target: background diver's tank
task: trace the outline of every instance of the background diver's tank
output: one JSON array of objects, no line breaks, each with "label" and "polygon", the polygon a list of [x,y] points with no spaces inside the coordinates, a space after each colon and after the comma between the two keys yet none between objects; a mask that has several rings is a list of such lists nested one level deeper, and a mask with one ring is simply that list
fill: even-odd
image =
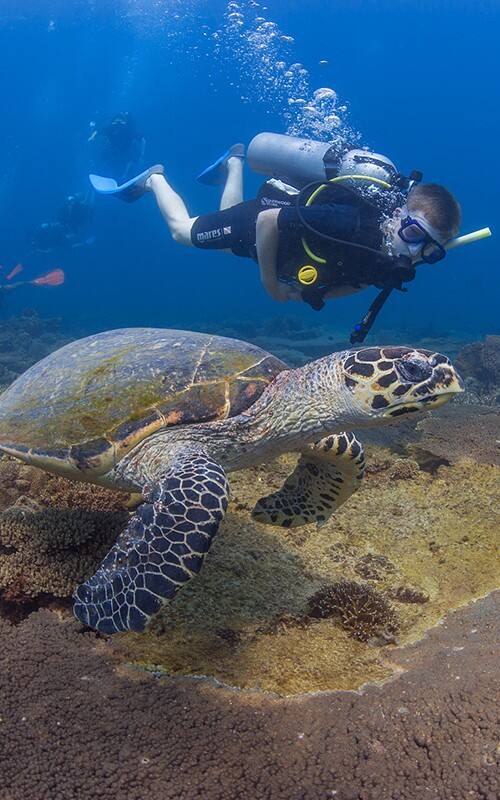
[{"label": "background diver's tank", "polygon": [[279,179],[298,188],[315,181],[324,181],[339,175],[360,174],[392,183],[397,179],[398,173],[392,161],[383,155],[360,149],[352,149],[340,155],[337,145],[281,134],[263,132],[254,137],[248,146],[247,155],[247,164],[254,172]]}]

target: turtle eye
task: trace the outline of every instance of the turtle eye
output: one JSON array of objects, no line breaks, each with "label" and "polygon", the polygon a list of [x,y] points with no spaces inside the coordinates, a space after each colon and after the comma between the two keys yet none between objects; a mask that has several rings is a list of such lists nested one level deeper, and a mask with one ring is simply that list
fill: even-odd
[{"label": "turtle eye", "polygon": [[419,383],[431,377],[433,371],[428,362],[420,359],[408,359],[406,360],[400,360],[395,366],[400,377],[405,381],[412,383]]}]

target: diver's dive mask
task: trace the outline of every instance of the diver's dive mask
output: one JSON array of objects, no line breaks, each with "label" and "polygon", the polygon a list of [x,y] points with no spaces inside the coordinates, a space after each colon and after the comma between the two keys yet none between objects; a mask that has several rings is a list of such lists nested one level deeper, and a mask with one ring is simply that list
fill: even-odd
[{"label": "diver's dive mask", "polygon": [[401,240],[405,243],[412,258],[418,257],[423,261],[430,264],[437,263],[445,257],[446,253],[445,247],[440,243],[434,230],[427,222],[409,214],[405,206],[402,213],[398,235]]}]

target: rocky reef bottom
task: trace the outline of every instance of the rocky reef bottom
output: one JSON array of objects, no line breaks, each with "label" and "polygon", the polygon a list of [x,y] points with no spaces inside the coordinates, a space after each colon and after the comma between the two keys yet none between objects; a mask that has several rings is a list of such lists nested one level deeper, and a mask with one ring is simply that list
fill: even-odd
[{"label": "rocky reef bottom", "polygon": [[[294,465],[294,456],[232,475],[232,504],[202,571],[157,618],[146,634],[113,636],[108,646],[126,663],[132,663],[158,674],[207,676],[227,685],[285,695],[340,689],[358,689],[368,681],[386,679],[392,675],[391,648],[418,640],[448,612],[482,596],[499,586],[499,567],[495,555],[498,532],[498,467],[457,457],[457,444],[448,436],[449,460],[438,436],[438,456],[432,455],[432,433],[413,431],[415,441],[404,454],[376,444],[368,445],[366,485],[319,531],[313,526],[291,530],[262,526],[250,519],[250,511],[260,495],[279,487]],[[16,621],[38,606],[65,605],[75,586],[93,572],[127,519],[123,497],[115,493],[55,478],[7,459],[0,463],[0,498],[5,509],[0,515],[0,594],[4,612]],[[453,408],[439,417],[463,441],[463,421]]]},{"label": "rocky reef bottom", "polygon": [[498,621],[500,598],[498,593],[450,615],[415,646],[391,649],[390,660],[394,680],[366,687],[362,692],[333,692],[283,699],[256,692],[235,692],[208,682],[162,677],[125,665],[109,642],[46,610],[38,611],[17,626],[0,619],[0,709],[2,740],[0,751],[0,797],[4,800],[200,800],[234,800],[238,798],[265,800],[494,800],[499,796],[497,695],[498,691]]},{"label": "rocky reef bottom", "polygon": [[233,800],[240,797],[261,800],[496,800],[499,794],[496,704],[499,690],[497,658],[499,594],[498,531],[499,485],[497,336],[461,355],[469,390],[464,404],[453,403],[426,419],[362,434],[367,446],[367,477],[363,488],[319,531],[313,525],[291,531],[262,526],[250,520],[250,511],[258,497],[278,487],[295,464],[292,455],[231,476],[232,504],[201,574],[159,616],[146,634],[105,637],[85,629],[71,617],[72,588],[93,572],[128,518],[127,496],[53,477],[3,457],[0,467],[0,800],[117,800]]}]

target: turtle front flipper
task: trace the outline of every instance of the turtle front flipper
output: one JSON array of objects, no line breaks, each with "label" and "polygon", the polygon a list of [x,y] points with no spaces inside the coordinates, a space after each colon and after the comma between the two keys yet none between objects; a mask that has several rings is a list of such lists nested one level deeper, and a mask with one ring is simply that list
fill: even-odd
[{"label": "turtle front flipper", "polygon": [[172,599],[180,588],[198,573],[226,511],[228,503],[228,483],[224,470],[203,451],[192,450],[180,454],[157,482],[145,488],[143,495],[144,500],[94,575],[76,590],[74,612],[79,621],[104,633],[111,634],[123,631],[143,631],[152,616],[158,612],[164,603]]},{"label": "turtle front flipper", "polygon": [[308,448],[301,456],[294,471],[287,479],[279,491],[260,499],[255,506],[252,515],[255,520],[261,523],[289,528],[316,522],[319,528],[325,524],[333,513],[359,488],[364,475],[364,454],[362,446],[353,433],[342,433],[326,437]]}]

